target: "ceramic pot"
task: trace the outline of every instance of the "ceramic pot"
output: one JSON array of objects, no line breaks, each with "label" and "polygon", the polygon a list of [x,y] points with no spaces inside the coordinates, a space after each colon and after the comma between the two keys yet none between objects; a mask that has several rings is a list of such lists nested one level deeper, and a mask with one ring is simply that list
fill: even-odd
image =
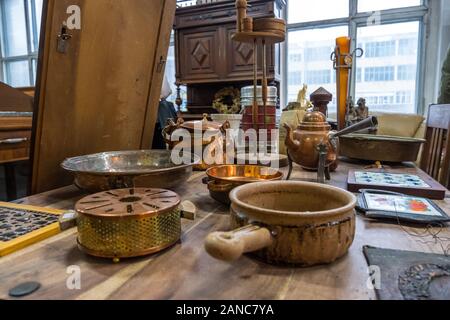
[{"label": "ceramic pot", "polygon": [[307,266],[330,263],[345,255],[353,242],[355,234],[355,216],[356,196],[342,189],[326,185],[306,182],[294,182],[284,181],[248,184],[234,189],[230,195],[231,203],[231,232],[216,232],[209,235],[205,243],[205,248],[211,256],[226,261],[233,261],[239,258],[243,253],[250,253],[268,263]]}]

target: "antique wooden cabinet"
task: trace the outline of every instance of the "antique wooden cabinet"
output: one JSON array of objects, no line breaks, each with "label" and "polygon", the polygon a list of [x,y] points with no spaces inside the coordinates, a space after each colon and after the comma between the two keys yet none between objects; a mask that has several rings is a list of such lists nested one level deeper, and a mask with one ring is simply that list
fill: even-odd
[{"label": "antique wooden cabinet", "polygon": [[[194,113],[200,113],[207,111],[212,102],[215,92],[224,87],[230,85],[237,87],[248,85],[253,78],[253,45],[235,42],[230,39],[236,28],[236,13],[234,0],[226,0],[220,2],[177,9],[174,27],[175,33],[176,76],[177,82],[187,86],[188,99],[187,104],[190,111]],[[282,17],[285,6],[285,0],[249,0],[248,14],[253,17]],[[281,78],[281,46],[278,44],[267,47],[268,67],[268,79],[278,86]],[[259,60],[262,56],[260,52]]]},{"label": "antique wooden cabinet", "polygon": [[[165,65],[176,6],[176,0],[46,0],[44,4],[34,120],[35,124],[33,156],[32,193],[41,192],[72,183],[71,177],[62,171],[59,164],[68,157],[108,151],[147,149],[151,147]],[[74,6],[81,8],[81,29],[68,29],[63,26],[71,17]]]}]

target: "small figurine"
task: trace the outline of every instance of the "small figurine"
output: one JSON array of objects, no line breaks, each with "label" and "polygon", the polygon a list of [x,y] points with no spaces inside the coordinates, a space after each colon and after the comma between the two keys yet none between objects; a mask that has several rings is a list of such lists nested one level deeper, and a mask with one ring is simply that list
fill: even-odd
[{"label": "small figurine", "polygon": [[358,116],[352,96],[351,98],[350,96],[347,102],[347,122],[349,126],[358,122]]},{"label": "small figurine", "polygon": [[293,102],[289,103],[286,109],[287,110],[303,110],[305,111],[314,106],[313,105],[306,97],[308,88],[308,87],[305,83],[302,88],[298,93],[297,102]]},{"label": "small figurine", "polygon": [[367,119],[369,116],[369,109],[366,105],[366,101],[364,98],[360,98],[357,103],[358,107],[356,109],[357,116],[357,120],[360,121]]}]

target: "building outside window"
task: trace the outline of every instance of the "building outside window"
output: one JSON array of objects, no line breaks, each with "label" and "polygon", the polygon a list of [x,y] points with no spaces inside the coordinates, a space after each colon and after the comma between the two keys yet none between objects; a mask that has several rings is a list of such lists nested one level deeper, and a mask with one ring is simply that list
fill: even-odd
[{"label": "building outside window", "polygon": [[306,72],[306,82],[309,84],[325,84],[330,83],[331,79],[331,75],[330,70],[311,70]]},{"label": "building outside window", "polygon": [[[354,71],[354,82],[351,93],[355,101],[360,98],[366,98],[369,108],[374,111],[412,113],[421,112],[417,97],[423,89],[423,74],[420,73],[424,40],[425,17],[428,12],[428,0],[422,0],[317,0],[313,1],[299,0],[288,0],[287,14],[288,24],[287,57],[285,80],[287,84],[284,94],[287,102],[294,101],[302,84],[298,85],[298,75],[295,82],[291,75],[301,73],[305,83],[309,85],[309,93],[321,86],[331,92],[336,102],[336,76],[330,56],[334,49],[336,37],[350,36],[353,40],[352,48],[358,47],[365,50],[364,56],[356,60]],[[331,78],[323,72],[320,77],[315,70],[329,70]],[[293,56],[302,55],[304,59],[296,62]],[[335,112],[335,102],[329,105],[331,112]],[[326,47],[329,52],[325,54]]]},{"label": "building outside window", "polygon": [[369,67],[365,68],[365,74],[364,78],[366,82],[388,81],[393,81],[395,77],[395,67],[391,66],[384,66],[382,67]]},{"label": "building outside window", "polygon": [[0,0],[0,81],[4,82],[14,87],[19,87],[34,86],[35,84],[38,51],[39,45],[39,34],[41,19],[43,0]]},{"label": "building outside window", "polygon": [[414,65],[399,65],[397,68],[397,80],[414,80],[416,75],[416,66]]},{"label": "building outside window", "polygon": [[396,41],[390,40],[392,41],[385,41],[369,42],[365,44],[365,56],[369,58],[370,57],[387,57],[394,56],[396,51]]}]

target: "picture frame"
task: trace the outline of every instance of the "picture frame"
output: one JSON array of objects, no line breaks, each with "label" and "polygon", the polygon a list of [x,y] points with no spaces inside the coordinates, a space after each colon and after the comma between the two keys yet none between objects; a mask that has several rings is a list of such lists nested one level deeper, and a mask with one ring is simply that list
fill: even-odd
[{"label": "picture frame", "polygon": [[375,219],[384,219],[402,221],[416,223],[424,223],[428,224],[435,223],[445,223],[450,222],[450,217],[438,206],[432,201],[428,199],[420,197],[412,196],[394,192],[379,190],[366,189],[361,191],[357,199],[357,210],[362,213],[368,218]]},{"label": "picture frame", "polygon": [[443,200],[448,190],[423,171],[415,169],[408,172],[403,172],[399,173],[394,170],[385,170],[350,170],[348,174],[348,179],[347,183],[348,191],[353,192],[359,192],[364,189],[372,189],[396,192],[407,195],[427,198],[435,200]]}]

